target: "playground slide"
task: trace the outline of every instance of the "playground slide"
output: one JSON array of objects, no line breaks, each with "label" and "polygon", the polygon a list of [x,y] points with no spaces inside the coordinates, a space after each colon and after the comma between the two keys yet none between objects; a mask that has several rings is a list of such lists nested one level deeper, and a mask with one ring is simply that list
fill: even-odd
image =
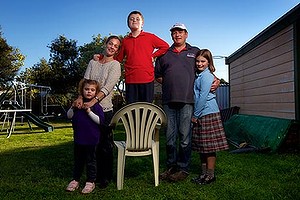
[{"label": "playground slide", "polygon": [[53,126],[46,123],[39,118],[35,115],[31,113],[23,112],[22,115],[24,115],[26,118],[37,126],[42,128],[47,132],[52,132],[53,130]]},{"label": "playground slide", "polygon": [[[42,128],[47,132],[52,132],[53,130],[53,126],[46,123],[39,118],[35,115],[31,113],[27,112],[22,112],[20,113],[24,116],[31,122],[37,126]],[[2,106],[6,105],[8,107],[10,106],[11,108],[18,109],[23,109],[22,107],[16,104],[3,104]]]}]

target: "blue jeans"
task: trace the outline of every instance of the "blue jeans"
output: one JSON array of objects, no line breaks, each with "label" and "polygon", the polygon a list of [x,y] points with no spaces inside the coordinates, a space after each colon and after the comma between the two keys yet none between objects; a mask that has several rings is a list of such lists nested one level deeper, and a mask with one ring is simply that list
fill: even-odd
[{"label": "blue jeans", "polygon": [[[191,155],[191,134],[192,136],[191,127],[191,120],[193,109],[193,104],[182,104],[182,106],[175,106],[175,107],[168,105],[163,106],[164,110],[166,113],[168,122],[167,127],[166,135],[167,141],[166,140],[167,163],[167,168],[173,167],[177,167],[181,170],[188,172],[190,163]],[[179,139],[179,148],[177,153],[177,139]]]}]

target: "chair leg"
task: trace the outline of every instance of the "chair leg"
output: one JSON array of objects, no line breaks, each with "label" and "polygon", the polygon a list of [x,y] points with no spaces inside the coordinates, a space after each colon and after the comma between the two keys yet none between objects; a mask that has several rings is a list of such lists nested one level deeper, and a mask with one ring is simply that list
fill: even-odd
[{"label": "chair leg", "polygon": [[155,186],[158,186],[159,184],[159,147],[156,142],[153,146],[152,151],[153,158],[154,172],[155,182]]},{"label": "chair leg", "polygon": [[122,190],[123,189],[124,177],[125,158],[125,149],[123,148],[119,148],[118,146],[118,154],[117,171],[117,188],[118,190]]}]

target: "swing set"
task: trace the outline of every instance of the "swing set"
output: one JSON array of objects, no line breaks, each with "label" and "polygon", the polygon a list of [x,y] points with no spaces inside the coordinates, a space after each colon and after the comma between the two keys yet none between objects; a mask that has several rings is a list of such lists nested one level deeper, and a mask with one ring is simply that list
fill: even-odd
[{"label": "swing set", "polygon": [[44,86],[30,85],[19,82],[13,82],[4,93],[3,91],[0,96],[0,120],[2,120],[2,124],[1,133],[6,127],[7,137],[8,139],[14,131],[17,115],[19,116],[22,123],[25,117],[28,121],[30,129],[32,129],[30,122],[43,129],[47,132],[53,131],[53,126],[45,122],[39,117],[32,113],[32,96],[30,95],[29,107],[27,107],[26,101],[27,97],[26,97],[28,89],[32,90],[34,88],[38,88],[40,93],[41,103],[40,111],[44,117],[47,117],[48,102],[47,101],[47,95],[51,89],[50,87]]}]

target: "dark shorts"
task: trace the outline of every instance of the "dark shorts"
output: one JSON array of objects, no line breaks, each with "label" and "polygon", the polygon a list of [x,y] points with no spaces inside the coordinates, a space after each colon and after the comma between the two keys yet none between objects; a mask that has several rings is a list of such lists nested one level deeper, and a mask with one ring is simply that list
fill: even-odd
[{"label": "dark shorts", "polygon": [[154,98],[154,81],[153,81],[149,83],[137,84],[126,84],[126,104],[128,104],[136,102],[147,102],[152,103]]}]

